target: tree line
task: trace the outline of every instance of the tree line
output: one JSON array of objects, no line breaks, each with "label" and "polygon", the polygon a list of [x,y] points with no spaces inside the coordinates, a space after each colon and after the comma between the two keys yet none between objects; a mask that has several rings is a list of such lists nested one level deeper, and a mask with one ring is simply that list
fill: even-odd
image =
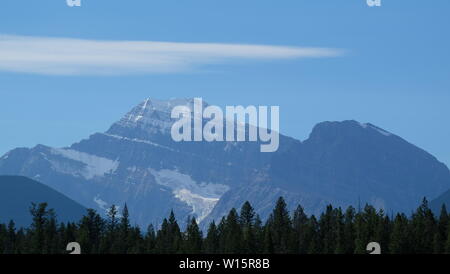
[{"label": "tree line", "polygon": [[268,219],[263,223],[249,202],[245,202],[239,212],[233,208],[219,223],[211,222],[205,234],[200,229],[194,217],[189,218],[185,231],[181,230],[172,211],[157,229],[152,224],[144,231],[130,224],[129,214],[126,203],[120,215],[114,204],[109,210],[107,216],[103,219],[94,209],[89,209],[79,222],[58,223],[54,209],[48,209],[47,203],[33,204],[30,208],[33,223],[27,228],[16,228],[13,220],[6,224],[0,224],[0,253],[9,254],[50,254],[67,253],[66,246],[69,242],[79,242],[82,254],[243,254],[350,254],[367,253],[366,247],[369,242],[377,242],[381,245],[382,253],[402,254],[421,253],[450,253],[450,216],[443,204],[439,217],[435,216],[429,207],[426,198],[422,203],[410,216],[400,213],[390,217],[382,210],[376,210],[371,204],[357,210],[350,206],[345,210],[328,205],[320,216],[308,216],[300,205],[290,214],[284,199],[280,197]]}]

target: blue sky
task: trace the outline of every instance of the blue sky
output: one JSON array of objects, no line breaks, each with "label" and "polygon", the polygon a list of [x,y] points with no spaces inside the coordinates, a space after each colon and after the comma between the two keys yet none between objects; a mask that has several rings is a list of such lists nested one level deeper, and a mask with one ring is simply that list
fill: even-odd
[{"label": "blue sky", "polygon": [[[282,133],[301,139],[306,139],[314,124],[322,121],[354,119],[363,122],[369,122],[392,132],[435,155],[441,161],[450,164],[450,120],[450,39],[448,34],[450,1],[382,0],[382,7],[369,8],[363,0],[238,0],[154,0],[112,1],[82,0],[82,7],[68,8],[63,0],[3,0],[0,9],[0,39],[29,41],[38,37],[45,43],[61,42],[63,38],[73,38],[67,43],[74,43],[73,53],[79,54],[77,44],[92,41],[152,41],[173,42],[176,47],[184,43],[196,43],[195,54],[191,51],[174,57],[167,51],[163,57],[175,58],[166,72],[159,67],[153,72],[153,64],[146,64],[144,71],[136,71],[136,62],[127,70],[117,67],[115,71],[102,76],[95,72],[96,68],[80,67],[86,74],[62,73],[75,64],[70,62],[63,67],[43,63],[31,70],[28,61],[21,63],[14,59],[8,63],[10,53],[0,46],[0,155],[15,147],[31,147],[39,143],[52,146],[67,146],[98,131],[103,131],[132,107],[148,97],[163,99],[174,97],[201,97],[213,105],[280,105],[280,125]],[[249,57],[255,50],[242,45],[276,46],[261,54],[274,54],[274,50],[280,50],[279,55],[267,59],[263,56]],[[239,48],[229,57],[231,49],[219,47],[208,55],[201,48],[206,44],[235,45]],[[308,58],[298,57],[305,48],[330,50],[330,56],[323,56],[324,51]],[[38,49],[26,46],[16,51],[26,57]],[[64,52],[70,57],[70,49]]]}]

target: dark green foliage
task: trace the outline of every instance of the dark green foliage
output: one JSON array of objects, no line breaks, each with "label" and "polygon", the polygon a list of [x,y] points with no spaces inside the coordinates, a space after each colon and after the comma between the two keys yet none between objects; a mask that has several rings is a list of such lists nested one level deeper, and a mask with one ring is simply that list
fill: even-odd
[{"label": "dark green foliage", "polygon": [[157,233],[156,242],[156,250],[158,250],[158,253],[171,254],[180,253],[181,247],[182,236],[173,211],[171,211],[170,215],[168,220],[164,219],[160,229]]},{"label": "dark green foliage", "polygon": [[122,216],[120,220],[118,231],[119,245],[118,243],[119,248],[118,249],[121,254],[131,253],[129,249],[131,249],[132,243],[132,232],[129,219],[129,214],[128,209],[126,203],[122,212]]},{"label": "dark green foliage", "polygon": [[434,237],[437,231],[437,227],[435,218],[431,210],[428,206],[428,201],[424,198],[422,203],[420,207],[416,211],[413,215],[411,220],[412,224],[411,228],[414,251],[414,253],[430,253],[433,249]]},{"label": "dark green foliage", "polygon": [[106,220],[102,218],[95,210],[89,209],[78,223],[58,223],[54,210],[48,208],[46,203],[32,204],[30,210],[33,222],[28,229],[17,228],[13,220],[7,224],[0,224],[0,253],[13,254],[26,254],[35,253],[50,254],[65,253],[67,243],[76,241],[81,244],[83,254],[100,254],[104,253],[133,254],[143,253],[152,254],[226,254],[269,254],[274,253],[321,254],[344,254],[367,253],[366,247],[369,242],[379,242],[383,253],[403,254],[416,253],[450,253],[450,217],[444,205],[438,217],[434,216],[429,207],[426,198],[409,219],[404,213],[390,218],[381,210],[377,211],[374,207],[367,205],[358,212],[351,206],[345,210],[328,206],[318,219],[313,215],[309,217],[299,205],[290,216],[284,199],[280,197],[267,221],[263,223],[249,202],[244,203],[239,214],[234,208],[218,224],[211,222],[204,236],[194,217],[188,219],[186,230],[182,232],[172,211],[157,230],[151,224],[144,233],[136,226],[130,224],[128,208],[125,204],[120,214],[117,207],[113,205],[108,211]]},{"label": "dark green foliage", "polygon": [[204,241],[204,252],[207,254],[214,254],[218,252],[220,243],[219,232],[216,226],[214,220],[210,225],[207,232],[207,235]]},{"label": "dark green foliage", "polygon": [[299,206],[294,212],[293,219],[293,226],[291,238],[291,251],[295,253],[306,254],[308,251],[308,240],[309,242],[308,235],[308,218],[304,211],[303,207]]},{"label": "dark green foliage", "polygon": [[353,239],[355,239],[355,229],[354,225],[355,213],[356,215],[355,210],[352,206],[348,207],[345,213],[344,219],[343,236],[342,234],[343,240],[343,246],[342,250],[344,254],[352,254],[355,248],[355,244]]},{"label": "dark green foliage", "polygon": [[398,214],[395,218],[393,222],[393,226],[390,240],[389,249],[391,253],[398,254],[412,253],[411,244],[411,239],[410,235],[411,225],[407,217],[403,214]]},{"label": "dark green foliage", "polygon": [[183,250],[185,253],[192,254],[197,254],[201,253],[202,249],[202,244],[203,238],[202,233],[199,228],[197,222],[195,218],[193,218],[188,221],[188,225],[185,234],[185,238],[183,246]]},{"label": "dark green foliage", "polygon": [[[100,241],[101,237],[105,231],[105,221],[101,217],[101,216],[91,209],[88,209],[86,215],[82,219],[79,224],[76,240],[83,247],[83,251],[87,253],[98,253],[100,246]],[[62,230],[61,233],[65,233]]]},{"label": "dark green foliage", "polygon": [[[30,208],[30,212],[33,220],[29,232],[31,237],[30,238],[31,247],[30,251],[37,254],[41,253],[46,254],[52,252],[52,240],[56,231],[55,224],[55,214],[52,209],[48,210],[47,207],[47,203],[42,203],[38,205],[33,203]],[[54,233],[53,235],[50,233]]]},{"label": "dark green foliage", "polygon": [[255,228],[255,212],[253,208],[248,201],[243,204],[241,209],[240,218],[240,222],[242,233],[242,246],[241,253],[245,253],[250,254],[255,253],[258,251],[256,243],[256,238],[257,228]]},{"label": "dark green foliage", "polygon": [[242,252],[243,241],[242,230],[239,221],[239,217],[237,211],[233,208],[228,215],[225,222],[223,229],[220,236],[224,238],[224,243],[223,241],[222,249],[223,253],[227,253],[234,254]]},{"label": "dark green foliage", "polygon": [[147,229],[147,232],[144,239],[144,245],[143,247],[145,251],[145,253],[154,253],[156,245],[156,234],[154,228],[152,224],[150,224]]},{"label": "dark green foliage", "polygon": [[434,251],[435,254],[439,254],[445,251],[445,242],[447,235],[447,230],[449,223],[449,217],[445,204],[443,204],[441,210],[440,216],[438,221],[437,230],[436,235],[435,233],[433,245]]},{"label": "dark green foliage", "polygon": [[272,240],[274,252],[279,253],[288,253],[290,244],[289,244],[292,228],[291,220],[288,212],[286,203],[282,197],[280,197],[277,202],[275,208],[273,212],[269,218],[268,224],[270,228],[270,235]]}]

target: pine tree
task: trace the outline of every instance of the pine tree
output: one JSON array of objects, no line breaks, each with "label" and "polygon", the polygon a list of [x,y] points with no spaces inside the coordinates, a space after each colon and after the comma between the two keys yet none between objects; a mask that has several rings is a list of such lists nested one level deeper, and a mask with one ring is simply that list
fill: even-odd
[{"label": "pine tree", "polygon": [[379,221],[379,216],[376,210],[373,206],[366,204],[364,208],[363,212],[359,212],[355,217],[355,253],[360,254],[366,254],[366,247],[368,243],[376,241],[376,228]]},{"label": "pine tree", "polygon": [[264,228],[264,240],[263,253],[268,254],[273,254],[274,252],[274,246],[272,236],[271,227],[270,229],[270,224],[266,224],[266,225]]},{"label": "pine tree", "polygon": [[404,254],[411,253],[410,244],[409,237],[410,239],[409,223],[408,218],[403,214],[397,214],[393,222],[393,227],[392,232],[390,237],[389,252],[392,254]]},{"label": "pine tree", "polygon": [[219,239],[219,246],[218,253],[225,253],[225,247],[226,241],[225,237],[226,227],[226,218],[222,216],[221,220],[217,226],[217,230]]},{"label": "pine tree", "polygon": [[204,242],[204,252],[207,254],[214,254],[219,252],[220,239],[219,232],[216,226],[214,221],[212,221],[208,229],[207,236]]},{"label": "pine tree", "polygon": [[344,222],[344,230],[343,234],[344,240],[344,247],[343,249],[345,254],[353,254],[355,250],[355,233],[354,222],[356,211],[354,210],[356,209],[351,206],[349,206],[346,211],[345,213]]},{"label": "pine tree", "polygon": [[389,253],[389,243],[391,231],[391,222],[389,217],[385,215],[383,209],[380,209],[379,213],[378,214],[378,218],[375,229],[374,241],[379,243],[382,248],[383,248],[382,252],[385,253]]},{"label": "pine tree", "polygon": [[147,229],[147,232],[145,238],[145,252],[149,254],[151,254],[155,253],[156,239],[156,234],[154,228],[155,227],[151,224],[150,224]]},{"label": "pine tree", "polygon": [[[70,223],[67,223],[66,227],[61,230],[61,228],[60,227],[60,231],[62,234],[61,238],[63,239],[62,242],[66,245],[68,244],[66,243],[77,241],[76,238],[76,236],[78,232],[78,228],[76,224],[72,223],[68,222]],[[63,249],[65,250],[65,245]]]},{"label": "pine tree", "polygon": [[257,249],[255,242],[256,241],[255,236],[254,226],[255,216],[255,212],[253,208],[248,201],[243,204],[241,210],[240,219],[240,223],[241,227],[243,240],[242,247],[242,253],[247,253],[249,254],[256,253]]},{"label": "pine tree", "polygon": [[437,226],[437,230],[434,239],[433,246],[434,252],[435,254],[439,254],[445,251],[445,244],[447,240],[447,228],[449,224],[449,217],[445,204],[442,204],[440,215]]},{"label": "pine tree", "polygon": [[47,245],[46,240],[46,227],[48,220],[48,216],[52,214],[52,210],[47,210],[47,203],[41,203],[37,205],[34,203],[32,203],[30,211],[32,218],[32,223],[30,227],[30,231],[29,232],[31,236],[31,248],[30,252],[38,254],[46,252]]},{"label": "pine tree", "polygon": [[447,228],[447,239],[445,243],[445,252],[446,254],[450,254],[450,223],[449,226]]},{"label": "pine tree", "polygon": [[307,228],[306,238],[309,239],[307,244],[308,248],[308,254],[318,254],[322,252],[320,243],[321,239],[319,237],[319,224],[315,216],[313,215],[312,215],[309,220]]},{"label": "pine tree", "polygon": [[171,245],[171,253],[177,253],[180,251],[182,239],[181,231],[177,222],[173,211],[171,211],[169,218],[169,233]]},{"label": "pine tree", "polygon": [[307,240],[307,234],[308,218],[304,211],[302,206],[298,205],[298,206],[294,212],[293,219],[292,224],[293,222],[292,241],[291,241],[292,245],[290,249],[293,253],[306,254],[308,250]]},{"label": "pine tree", "polygon": [[[82,219],[79,229],[77,231],[76,242],[78,242],[83,249],[82,250],[83,254],[92,254],[92,243],[90,240],[90,232],[88,227],[84,224]],[[61,225],[60,232],[63,235],[65,234],[65,227]],[[64,242],[69,243],[69,241],[65,241],[65,237],[63,236],[62,237]]]},{"label": "pine tree", "polygon": [[321,214],[319,221],[319,230],[320,238],[322,239],[322,243],[321,248],[323,253],[328,254],[333,254],[336,249],[336,242],[337,236],[335,224],[335,213],[333,207],[330,205],[328,205],[325,212]]},{"label": "pine tree", "polygon": [[110,253],[115,254],[120,253],[120,247],[118,242],[117,231],[119,221],[118,218],[118,211],[117,207],[113,204],[108,210],[107,215],[107,219],[105,236],[102,239],[100,245],[100,253]]},{"label": "pine tree", "polygon": [[[16,231],[15,224],[13,220],[10,220],[7,227],[7,231],[4,232],[6,232],[4,253],[7,254],[14,254],[15,252],[16,235]],[[2,245],[0,243],[0,252],[1,250]]]},{"label": "pine tree", "polygon": [[123,254],[124,254],[128,253],[130,246],[130,232],[131,228],[129,218],[129,214],[127,205],[125,202],[124,208],[122,212],[122,216],[121,216],[118,230],[119,234],[119,244],[118,242],[119,248],[119,252]]},{"label": "pine tree", "polygon": [[196,220],[193,216],[188,222],[188,224],[185,235],[184,247],[183,249],[185,253],[190,254],[200,254],[202,250],[202,240],[203,238],[202,233],[199,228]]},{"label": "pine tree", "polygon": [[182,237],[180,229],[177,222],[173,210],[170,213],[169,219],[164,219],[160,230],[158,231],[156,239],[156,252],[166,254],[176,254],[181,251]]},{"label": "pine tree", "polygon": [[229,213],[226,219],[225,225],[223,233],[224,241],[224,253],[237,254],[242,253],[242,231],[239,222],[239,217],[236,210],[233,208]]},{"label": "pine tree", "polygon": [[135,227],[130,227],[128,235],[128,244],[127,253],[130,254],[140,254],[145,253],[146,249],[145,241],[140,228],[138,227],[140,226],[133,226]]},{"label": "pine tree", "polygon": [[105,227],[105,221],[101,217],[96,211],[92,209],[88,209],[86,215],[82,217],[81,222],[80,220],[77,236],[77,240],[83,248],[83,254],[94,254],[99,252],[101,238],[103,235]]},{"label": "pine tree", "polygon": [[107,213],[108,221],[108,229],[110,233],[116,232],[116,230],[118,223],[118,211],[117,207],[113,204],[110,208]]},{"label": "pine tree", "polygon": [[7,253],[6,251],[7,241],[7,230],[5,225],[4,224],[0,224],[0,254]]},{"label": "pine tree", "polygon": [[291,222],[289,214],[286,203],[282,197],[280,197],[277,202],[275,207],[272,213],[272,218],[269,219],[273,222],[270,227],[271,232],[271,236],[273,243],[275,253],[288,253],[289,249],[289,241],[291,234]]},{"label": "pine tree", "polygon": [[255,238],[255,252],[256,254],[260,254],[263,253],[264,249],[264,231],[261,219],[259,215],[257,214],[255,218],[254,225],[254,229],[253,227]]},{"label": "pine tree", "polygon": [[253,208],[249,202],[247,200],[243,205],[241,209],[240,216],[240,222],[241,226],[245,227],[246,226],[253,226],[255,216],[255,212]]},{"label": "pine tree", "polygon": [[164,254],[170,253],[171,249],[171,245],[169,233],[169,226],[168,221],[165,217],[162,222],[161,227],[158,231],[156,235],[156,242],[155,253]]},{"label": "pine tree", "polygon": [[421,205],[412,216],[411,224],[412,232],[412,239],[414,243],[414,253],[424,254],[425,253],[433,253],[433,246],[434,238],[437,228],[435,219],[433,214],[431,210],[428,206],[428,202],[426,198],[424,198]]},{"label": "pine tree", "polygon": [[48,254],[56,254],[61,252],[59,247],[57,231],[57,226],[56,215],[53,210],[49,210],[46,223],[45,226],[44,232],[45,242],[44,249],[43,253]]},{"label": "pine tree", "polygon": [[345,238],[345,230],[344,215],[342,212],[341,208],[339,208],[334,210],[333,219],[333,224],[335,233],[334,234],[336,238],[335,240],[334,253],[337,254],[344,254],[345,252],[346,247]]}]

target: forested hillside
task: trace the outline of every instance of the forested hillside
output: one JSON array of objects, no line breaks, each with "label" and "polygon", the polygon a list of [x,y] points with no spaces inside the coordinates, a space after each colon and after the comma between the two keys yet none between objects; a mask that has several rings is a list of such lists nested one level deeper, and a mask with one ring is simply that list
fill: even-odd
[{"label": "forested hillside", "polygon": [[383,253],[450,253],[449,216],[444,206],[439,216],[434,216],[425,199],[418,209],[409,218],[404,214],[389,216],[369,205],[360,210],[350,207],[345,210],[328,206],[322,215],[318,217],[306,215],[300,205],[291,215],[286,209],[284,199],[280,197],[269,219],[263,224],[249,203],[245,203],[239,212],[233,208],[219,224],[211,223],[207,232],[203,235],[194,218],[190,219],[185,230],[181,230],[173,213],[164,221],[158,230],[150,224],[147,231],[142,231],[136,226],[130,225],[128,209],[125,205],[120,215],[113,205],[109,211],[108,218],[104,219],[92,209],[77,223],[58,223],[53,210],[47,208],[47,204],[31,205],[30,212],[34,221],[28,229],[16,229],[13,221],[0,225],[0,248],[3,253],[66,253],[65,248],[67,243],[75,241],[80,243],[83,253],[141,253],[158,254],[203,253],[207,254],[226,253],[236,254],[257,253],[343,254],[366,253],[366,244],[373,241],[380,243]]}]

